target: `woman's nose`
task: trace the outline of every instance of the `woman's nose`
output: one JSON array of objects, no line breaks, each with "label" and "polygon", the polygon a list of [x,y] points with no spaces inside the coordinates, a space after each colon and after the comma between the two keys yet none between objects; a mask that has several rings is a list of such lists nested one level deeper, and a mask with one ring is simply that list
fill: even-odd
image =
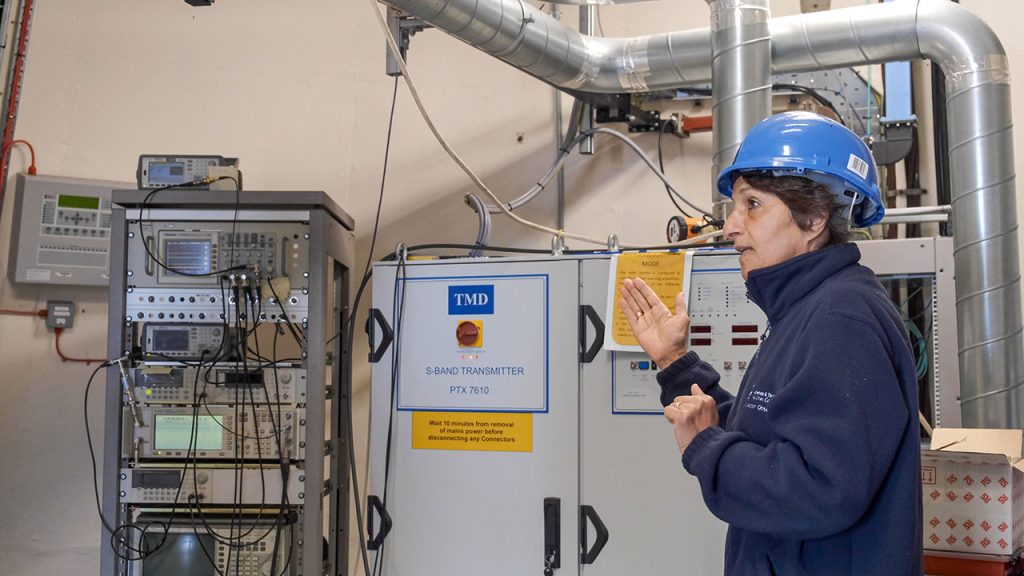
[{"label": "woman's nose", "polygon": [[741,233],[742,229],[741,217],[738,214],[737,210],[733,209],[726,219],[723,231],[726,238],[730,238]]}]

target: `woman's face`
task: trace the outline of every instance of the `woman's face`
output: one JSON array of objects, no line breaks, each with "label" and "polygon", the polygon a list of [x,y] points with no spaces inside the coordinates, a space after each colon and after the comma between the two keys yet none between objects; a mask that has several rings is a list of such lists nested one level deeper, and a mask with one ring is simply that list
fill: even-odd
[{"label": "woman's face", "polygon": [[733,242],[740,255],[739,259],[742,277],[746,280],[750,271],[775,265],[820,247],[825,241],[823,232],[824,222],[816,222],[805,232],[795,222],[789,209],[781,199],[774,194],[754,188],[741,177],[734,182],[733,191],[734,209],[726,220],[724,231],[727,238]]}]

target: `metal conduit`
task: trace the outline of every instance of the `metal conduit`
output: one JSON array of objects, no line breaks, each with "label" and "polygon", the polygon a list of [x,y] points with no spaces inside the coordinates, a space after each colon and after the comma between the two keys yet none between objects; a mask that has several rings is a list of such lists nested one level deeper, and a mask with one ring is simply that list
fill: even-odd
[{"label": "metal conduit", "polygon": [[[959,5],[943,0],[922,0],[869,5],[769,20],[773,73],[805,71],[922,58],[930,59],[946,73],[955,252],[960,378],[964,425],[972,427],[1021,427],[1024,422],[1024,350],[1008,64],[1003,47],[988,26]],[[711,29],[618,39],[583,36],[519,0],[384,0],[388,4],[408,12],[546,82],[562,88],[593,92],[623,93],[673,88],[711,80]]]}]

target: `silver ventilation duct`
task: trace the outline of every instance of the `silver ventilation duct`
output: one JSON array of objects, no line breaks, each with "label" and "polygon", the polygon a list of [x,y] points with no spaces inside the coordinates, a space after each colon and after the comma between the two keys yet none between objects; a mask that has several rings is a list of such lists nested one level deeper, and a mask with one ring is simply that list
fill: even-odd
[{"label": "silver ventilation duct", "polygon": [[[713,131],[712,183],[722,170],[731,164],[742,141],[753,126],[771,114],[771,38],[768,26],[770,14],[768,0],[709,0],[711,15]],[[714,216],[723,219],[727,216],[732,200],[713,190]]]},{"label": "silver ventilation duct", "polygon": [[[1024,336],[1022,318],[1008,63],[1004,48],[988,26],[960,6],[946,0],[921,0],[868,5],[769,20],[773,73],[808,71],[900,60],[929,59],[945,71],[952,184],[961,394],[964,425],[974,427],[1021,427],[1024,423]],[[618,39],[584,36],[519,0],[386,0],[387,4],[403,10],[557,87],[580,91],[618,93],[674,88],[711,80],[711,29]],[[750,72],[729,70],[726,75]]]},{"label": "silver ventilation duct", "polygon": [[851,66],[863,63],[925,58],[940,66],[946,75],[947,111],[954,234],[954,259],[956,284],[962,419],[966,427],[1020,428],[1024,422],[1024,330],[1022,315],[1009,66],[1002,44],[986,24],[957,4],[943,0],[922,0],[918,2],[894,2],[772,20],[773,70],[783,72]]},{"label": "silver ventilation duct", "polygon": [[675,87],[711,80],[711,47],[707,29],[631,38],[605,38],[583,35],[521,0],[385,0],[386,4],[404,11],[456,37],[473,46],[557,87],[586,92],[614,93],[637,92]]}]

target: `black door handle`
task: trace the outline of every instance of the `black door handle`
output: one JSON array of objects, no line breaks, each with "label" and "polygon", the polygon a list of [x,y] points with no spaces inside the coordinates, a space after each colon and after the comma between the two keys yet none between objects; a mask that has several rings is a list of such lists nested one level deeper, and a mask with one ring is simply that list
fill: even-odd
[{"label": "black door handle", "polygon": [[[581,564],[592,564],[596,559],[608,541],[609,535],[608,530],[594,508],[588,505],[580,505],[580,532]],[[587,551],[587,531],[588,521],[593,524],[596,531],[596,539],[592,548]]]},{"label": "black door handle", "polygon": [[[594,360],[597,354],[603,346],[605,327],[600,317],[594,308],[589,305],[581,305],[579,315],[579,330],[580,348],[579,361],[582,363],[589,363]],[[594,340],[588,348],[586,329],[588,320],[594,327],[596,332]]]},{"label": "black door handle", "polygon": [[[381,546],[392,528],[392,519],[384,507],[380,497],[373,495],[368,495],[367,518],[367,533],[369,537],[367,544],[367,550],[378,550]],[[374,511],[381,516],[381,523],[380,532],[374,536]]]},{"label": "black door handle", "polygon": [[544,576],[550,576],[556,568],[562,568],[562,498],[544,498]]},{"label": "black door handle", "polygon": [[[368,356],[370,363],[377,363],[384,355],[387,349],[393,341],[393,331],[383,314],[379,309],[371,308],[366,323],[365,330],[368,335],[369,344],[371,351]],[[374,349],[374,344],[376,332],[375,326],[380,326],[382,333],[381,343]]]}]

